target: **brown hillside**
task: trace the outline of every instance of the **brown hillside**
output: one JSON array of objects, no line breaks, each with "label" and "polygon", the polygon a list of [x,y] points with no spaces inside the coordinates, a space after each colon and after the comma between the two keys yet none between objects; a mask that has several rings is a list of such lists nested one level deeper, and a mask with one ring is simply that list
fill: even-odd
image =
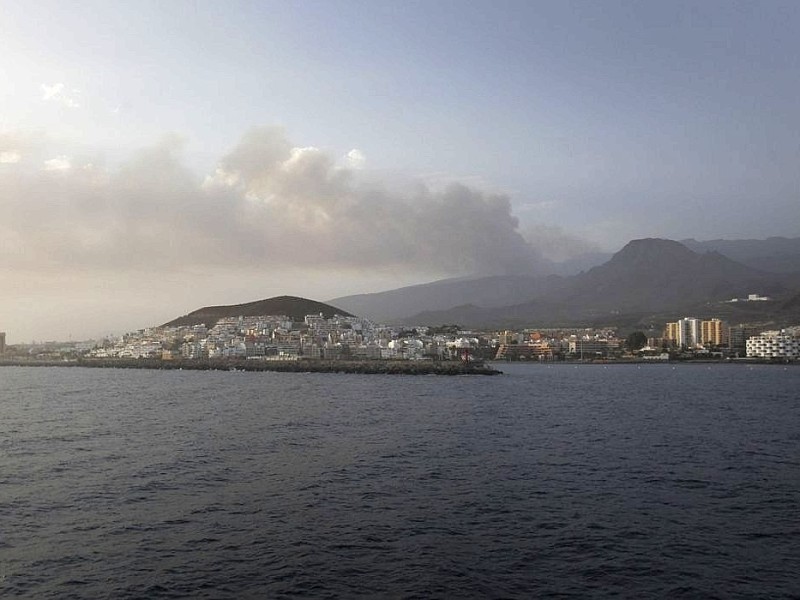
[{"label": "brown hillside", "polygon": [[162,325],[162,327],[172,327],[204,324],[208,327],[212,327],[219,319],[226,317],[273,315],[285,315],[296,321],[302,321],[307,314],[321,314],[327,318],[331,318],[335,315],[348,316],[354,316],[345,311],[324,303],[304,298],[291,296],[279,296],[273,298],[235,305],[203,307],[188,314],[177,318]]}]

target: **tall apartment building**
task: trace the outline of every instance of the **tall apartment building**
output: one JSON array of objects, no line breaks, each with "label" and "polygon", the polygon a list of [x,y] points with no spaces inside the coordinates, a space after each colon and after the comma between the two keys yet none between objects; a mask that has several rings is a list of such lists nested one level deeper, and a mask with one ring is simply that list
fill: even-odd
[{"label": "tall apartment building", "polygon": [[678,342],[678,322],[668,322],[665,327],[664,338],[671,343],[676,345]]},{"label": "tall apartment building", "polygon": [[727,343],[728,331],[726,324],[719,319],[703,320],[691,317],[686,317],[677,321],[666,324],[664,335],[665,339],[677,346],[685,348],[692,348],[702,345],[718,346]]},{"label": "tall apartment building", "polygon": [[685,317],[677,321],[676,326],[676,344],[681,347],[686,348],[693,348],[700,344],[702,340],[701,320],[693,317]]},{"label": "tall apartment building", "polygon": [[701,343],[706,346],[721,346],[727,344],[728,334],[728,328],[724,322],[716,318],[709,320],[705,320],[701,322]]},{"label": "tall apartment building", "polygon": [[6,348],[6,333],[4,332],[0,332],[0,355],[1,355],[5,352]]}]

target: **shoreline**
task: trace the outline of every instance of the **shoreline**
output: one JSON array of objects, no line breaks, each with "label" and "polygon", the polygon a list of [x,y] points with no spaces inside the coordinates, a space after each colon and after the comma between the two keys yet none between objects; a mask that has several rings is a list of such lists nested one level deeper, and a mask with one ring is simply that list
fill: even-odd
[{"label": "shoreline", "polygon": [[536,361],[486,361],[490,364],[497,365],[503,364],[512,365],[518,364],[542,366],[549,365],[598,366],[621,365],[690,365],[694,364],[701,365],[763,365],[786,366],[800,366],[800,360],[744,358],[730,360],[722,359],[661,360],[644,360],[630,359],[608,360],[592,360]]},{"label": "shoreline", "polygon": [[355,360],[335,360],[313,359],[290,360],[194,359],[189,360],[133,359],[91,359],[87,358],[56,360],[46,360],[16,358],[12,359],[0,359],[0,367],[69,367],[168,370],[197,370],[265,372],[372,374],[425,375],[503,375],[502,365],[550,366],[555,365],[590,366],[627,365],[719,365],[800,366],[800,361],[791,361],[745,358],[730,360],[707,359],[662,361],[629,359],[615,360],[568,361],[489,361],[474,363],[455,361]]}]

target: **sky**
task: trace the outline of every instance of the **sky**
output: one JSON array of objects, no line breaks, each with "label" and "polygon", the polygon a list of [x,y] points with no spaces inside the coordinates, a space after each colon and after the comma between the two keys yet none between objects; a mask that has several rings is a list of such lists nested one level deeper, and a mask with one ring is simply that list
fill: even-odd
[{"label": "sky", "polygon": [[27,2],[0,0],[0,328],[12,343],[89,338],[152,326],[208,304],[233,304],[289,293],[321,300],[468,274],[536,272],[543,264],[592,251],[616,251],[632,238],[729,239],[800,236],[800,35],[800,2],[617,2],[400,1],[328,2]]}]

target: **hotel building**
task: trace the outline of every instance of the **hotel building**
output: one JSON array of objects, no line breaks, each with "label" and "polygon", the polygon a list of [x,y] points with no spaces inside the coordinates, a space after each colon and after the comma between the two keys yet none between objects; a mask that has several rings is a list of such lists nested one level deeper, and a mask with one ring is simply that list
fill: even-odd
[{"label": "hotel building", "polygon": [[760,358],[776,358],[795,359],[800,358],[800,338],[784,330],[779,331],[766,331],[759,335],[753,336],[747,339],[746,343],[747,357]]}]

